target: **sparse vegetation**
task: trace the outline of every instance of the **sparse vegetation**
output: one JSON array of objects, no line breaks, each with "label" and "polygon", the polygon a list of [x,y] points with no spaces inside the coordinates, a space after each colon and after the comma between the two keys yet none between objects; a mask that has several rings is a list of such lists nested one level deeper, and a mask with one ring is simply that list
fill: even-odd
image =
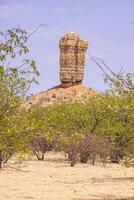
[{"label": "sparse vegetation", "polygon": [[119,73],[118,75],[112,72],[110,75],[106,75],[105,81],[109,83],[110,81],[110,86],[104,94],[95,94],[92,97],[81,102],[69,103],[60,103],[46,108],[36,107],[32,107],[28,109],[22,108],[20,106],[23,101],[31,83],[36,82],[35,77],[38,73],[34,60],[29,60],[25,58],[19,66],[15,66],[15,60],[17,56],[24,57],[29,51],[26,45],[28,38],[27,32],[19,28],[15,29],[15,28],[4,33],[0,33],[1,37],[0,44],[0,59],[1,63],[0,70],[0,82],[2,87],[0,89],[0,167],[13,155],[21,151],[28,151],[30,147],[39,160],[44,160],[44,156],[45,152],[53,149],[67,153],[72,167],[78,160],[82,163],[86,163],[91,158],[94,165],[96,156],[100,155],[104,165],[108,156],[111,160],[111,162],[118,163],[124,156],[132,159],[134,152],[134,100],[134,87],[133,74],[127,74]]}]

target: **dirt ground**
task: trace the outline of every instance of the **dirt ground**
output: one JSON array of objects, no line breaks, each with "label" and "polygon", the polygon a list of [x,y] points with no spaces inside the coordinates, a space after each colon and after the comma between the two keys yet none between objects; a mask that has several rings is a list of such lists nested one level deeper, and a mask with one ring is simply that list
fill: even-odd
[{"label": "dirt ground", "polygon": [[124,166],[115,164],[106,164],[106,167],[103,167],[102,163],[96,163],[94,167],[91,163],[85,164],[78,164],[71,168],[69,163],[63,155],[54,153],[46,154],[45,161],[37,161],[35,157],[30,161],[24,161],[20,166],[14,159],[10,165],[6,168],[0,171],[0,200],[64,200],[116,200],[114,199],[123,200],[134,200],[134,168],[125,168]]}]

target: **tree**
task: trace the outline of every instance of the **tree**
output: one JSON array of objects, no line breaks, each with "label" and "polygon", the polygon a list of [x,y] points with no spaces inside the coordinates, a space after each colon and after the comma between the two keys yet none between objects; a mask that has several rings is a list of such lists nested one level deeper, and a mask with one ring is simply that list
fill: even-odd
[{"label": "tree", "polygon": [[[21,125],[22,119],[20,108],[20,106],[25,97],[26,94],[30,86],[33,82],[37,83],[35,77],[39,75],[39,73],[37,69],[36,64],[34,60],[27,59],[26,56],[28,54],[29,50],[26,44],[29,37],[28,36],[27,32],[19,28],[13,28],[4,32],[0,32],[0,86],[1,84],[0,91],[0,169],[2,164],[8,160],[13,153],[20,149],[22,149],[22,145],[27,127],[23,126],[23,130]],[[22,60],[21,63],[18,64],[18,60]]]},{"label": "tree", "polygon": [[[134,118],[134,74],[132,73],[126,73],[121,70],[117,73],[113,72],[110,68],[102,59],[95,57],[92,56],[91,58],[103,72],[105,76],[105,81],[108,85],[108,90],[104,93],[111,98],[111,102],[108,103],[106,100],[106,104],[107,103],[106,110],[108,107],[112,109],[108,110],[107,109],[107,113],[110,113],[110,115],[107,119],[106,117],[107,125],[109,121],[111,125],[111,131],[109,130],[112,133],[109,135],[113,136],[114,141],[118,147],[119,148],[128,153],[128,154],[133,152],[134,146],[134,122],[133,124]],[[110,129],[110,124],[109,127]]]}]

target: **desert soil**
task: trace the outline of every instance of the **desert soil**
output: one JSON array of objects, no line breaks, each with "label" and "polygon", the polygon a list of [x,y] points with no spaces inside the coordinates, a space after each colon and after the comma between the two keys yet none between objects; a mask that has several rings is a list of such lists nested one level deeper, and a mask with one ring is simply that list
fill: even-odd
[{"label": "desert soil", "polygon": [[58,153],[47,153],[44,161],[38,161],[34,157],[31,161],[25,160],[20,166],[15,159],[10,161],[10,165],[6,168],[0,171],[0,200],[65,200],[116,200],[114,199],[123,200],[134,200],[134,168],[127,168],[121,165],[107,163],[105,168],[101,163],[96,163],[94,167],[91,163],[85,164],[76,163],[75,167],[70,167],[70,165],[66,158],[62,155]]}]

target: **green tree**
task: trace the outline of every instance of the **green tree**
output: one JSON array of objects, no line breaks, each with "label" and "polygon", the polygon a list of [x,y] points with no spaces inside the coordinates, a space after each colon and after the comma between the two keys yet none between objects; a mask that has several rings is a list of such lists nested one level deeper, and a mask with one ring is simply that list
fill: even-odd
[{"label": "green tree", "polygon": [[134,123],[133,125],[134,117],[134,74],[132,73],[128,73],[122,72],[122,70],[118,73],[113,72],[110,68],[102,59],[95,57],[90,57],[103,72],[105,76],[105,81],[107,85],[108,83],[108,87],[105,93],[105,98],[104,99],[106,104],[104,108],[105,114],[103,117],[103,121],[101,124],[102,129],[101,127],[100,133],[109,132],[110,137],[117,147],[126,153],[134,153]]},{"label": "green tree", "polygon": [[[4,32],[0,32],[0,86],[1,84],[0,91],[0,168],[3,163],[7,161],[13,153],[21,147],[22,139],[24,139],[24,135],[21,133],[25,132],[25,129],[20,130],[22,119],[21,115],[20,106],[25,97],[26,94],[31,84],[34,82],[36,83],[35,77],[39,75],[39,73],[37,69],[36,64],[34,60],[27,59],[26,55],[28,54],[29,50],[26,44],[29,37],[28,36],[27,32],[19,28],[13,28]],[[18,64],[18,60],[22,62]]]}]

